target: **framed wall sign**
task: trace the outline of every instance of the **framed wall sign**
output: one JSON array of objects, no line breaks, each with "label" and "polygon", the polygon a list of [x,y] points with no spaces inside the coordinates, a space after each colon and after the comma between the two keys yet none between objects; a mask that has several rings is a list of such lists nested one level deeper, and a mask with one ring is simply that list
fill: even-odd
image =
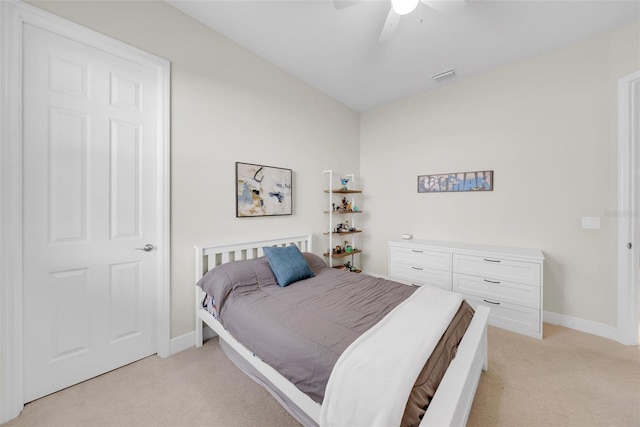
[{"label": "framed wall sign", "polygon": [[252,217],[286,215],[292,215],[292,170],[276,167],[246,163],[236,162],[236,217]]},{"label": "framed wall sign", "polygon": [[493,178],[494,172],[493,170],[482,171],[464,172],[442,174],[426,175],[422,175],[418,176],[418,193],[464,192],[469,191],[493,191],[494,182]]}]

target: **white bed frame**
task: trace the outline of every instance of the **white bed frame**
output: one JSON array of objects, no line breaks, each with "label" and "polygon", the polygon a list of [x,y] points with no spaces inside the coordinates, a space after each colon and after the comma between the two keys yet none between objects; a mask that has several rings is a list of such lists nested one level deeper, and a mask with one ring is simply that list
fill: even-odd
[{"label": "white bed frame", "polygon": [[[462,426],[466,425],[482,370],[487,370],[487,324],[489,308],[479,306],[459,346],[457,354],[447,370],[425,414],[420,426]],[[208,312],[201,305],[204,295],[203,291],[196,285],[195,307],[196,331],[196,348],[203,345],[203,322],[277,388],[292,402],[310,418],[319,424],[320,414],[320,405],[307,396],[273,368],[265,363],[240,343]],[[285,236],[217,243],[196,247],[195,277],[197,281],[209,270],[220,264],[236,260],[254,259],[263,256],[262,247],[267,246],[286,246],[292,244],[297,245],[302,252],[312,252],[312,239],[310,234],[294,234]]]}]

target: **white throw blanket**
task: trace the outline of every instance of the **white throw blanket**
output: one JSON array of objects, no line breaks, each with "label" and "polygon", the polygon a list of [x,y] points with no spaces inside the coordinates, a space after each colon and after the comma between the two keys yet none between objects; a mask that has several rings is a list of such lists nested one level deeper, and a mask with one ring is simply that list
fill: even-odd
[{"label": "white throw blanket", "polygon": [[399,426],[410,392],[421,370],[460,306],[462,299],[461,295],[436,288],[425,286],[417,289],[412,296],[399,305],[379,322],[353,342],[338,359],[329,379],[321,409],[320,427],[347,426]]}]

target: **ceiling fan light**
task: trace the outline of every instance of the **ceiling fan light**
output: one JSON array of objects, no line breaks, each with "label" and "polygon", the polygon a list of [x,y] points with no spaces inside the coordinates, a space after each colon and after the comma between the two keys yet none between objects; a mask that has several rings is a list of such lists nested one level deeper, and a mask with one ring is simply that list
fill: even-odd
[{"label": "ceiling fan light", "polygon": [[417,6],[420,0],[391,0],[392,6],[395,13],[399,15],[405,15],[413,11]]}]

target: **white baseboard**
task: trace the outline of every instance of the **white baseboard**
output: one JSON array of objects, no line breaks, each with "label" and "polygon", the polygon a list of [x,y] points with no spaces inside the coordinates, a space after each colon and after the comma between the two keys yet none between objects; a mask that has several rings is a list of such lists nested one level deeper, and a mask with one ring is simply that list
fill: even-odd
[{"label": "white baseboard", "polygon": [[190,332],[178,337],[171,339],[170,348],[170,355],[173,355],[185,350],[195,345],[195,331]]},{"label": "white baseboard", "polygon": [[547,311],[543,311],[543,320],[548,323],[565,327],[587,333],[609,339],[618,341],[618,332],[617,328],[610,325],[560,314]]},{"label": "white baseboard", "polygon": [[[189,349],[195,345],[195,331],[193,331],[172,339],[171,338],[170,349],[170,355],[173,355],[185,350]],[[207,327],[203,327],[203,338],[205,341],[212,338],[216,336],[215,332]]]}]

